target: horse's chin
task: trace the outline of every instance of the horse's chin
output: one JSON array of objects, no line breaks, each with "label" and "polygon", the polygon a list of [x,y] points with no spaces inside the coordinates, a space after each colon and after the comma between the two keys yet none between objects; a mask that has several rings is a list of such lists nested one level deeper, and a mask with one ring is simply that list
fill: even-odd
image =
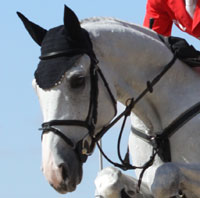
[{"label": "horse's chin", "polygon": [[68,183],[68,185],[64,183],[62,184],[58,187],[54,187],[51,183],[51,185],[58,193],[63,194],[68,194],[66,193],[71,192],[75,191],[78,184],[74,185],[73,183],[73,185],[69,185]]}]

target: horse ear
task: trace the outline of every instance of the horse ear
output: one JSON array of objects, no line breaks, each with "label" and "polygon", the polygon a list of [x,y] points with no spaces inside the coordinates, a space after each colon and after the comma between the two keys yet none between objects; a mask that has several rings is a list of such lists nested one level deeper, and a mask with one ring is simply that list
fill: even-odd
[{"label": "horse ear", "polygon": [[17,14],[22,21],[26,29],[29,33],[33,39],[37,44],[41,46],[42,40],[43,42],[44,37],[46,34],[47,30],[46,30],[30,21],[22,14],[19,12],[17,12]]},{"label": "horse ear", "polygon": [[70,8],[65,5],[64,14],[64,22],[65,30],[66,30],[68,35],[74,40],[75,40],[81,37],[82,33],[82,32],[81,28],[80,23],[76,15]]}]

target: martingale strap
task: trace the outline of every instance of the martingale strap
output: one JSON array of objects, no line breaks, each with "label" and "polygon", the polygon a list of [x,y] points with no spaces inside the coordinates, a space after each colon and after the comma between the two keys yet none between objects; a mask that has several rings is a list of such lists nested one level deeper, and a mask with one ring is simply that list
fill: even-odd
[{"label": "martingale strap", "polygon": [[160,133],[155,136],[153,136],[147,135],[140,131],[132,127],[131,128],[132,133],[133,133],[139,137],[153,146],[156,144],[156,145],[158,148],[158,154],[164,162],[170,162],[171,160],[171,155],[169,138],[179,129],[185,124],[188,122],[198,114],[200,113],[200,102],[198,102],[187,110],[185,111],[181,114],[170,124]]}]

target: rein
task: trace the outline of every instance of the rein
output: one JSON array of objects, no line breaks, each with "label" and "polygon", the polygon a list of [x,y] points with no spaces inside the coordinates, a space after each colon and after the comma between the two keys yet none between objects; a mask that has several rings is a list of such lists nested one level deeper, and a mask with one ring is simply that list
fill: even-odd
[{"label": "rein", "polygon": [[[136,99],[132,98],[128,99],[126,103],[126,107],[124,111],[115,118],[111,123],[104,127],[102,129],[100,132],[98,132],[94,140],[96,143],[101,153],[107,161],[108,161],[113,165],[123,170],[139,169],[143,169],[142,170],[140,174],[138,182],[137,191],[139,193],[143,175],[146,169],[147,169],[153,164],[155,157],[159,152],[161,147],[156,142],[154,137],[153,136],[151,141],[153,146],[152,150],[152,153],[148,161],[142,166],[134,166],[130,164],[129,159],[129,151],[127,151],[127,152],[124,159],[122,159],[120,149],[120,144],[122,135],[126,121],[128,116],[130,116],[131,112],[134,107],[148,92],[152,93],[153,92],[153,88],[159,81],[164,75],[173,65],[177,58],[175,53],[173,57],[171,60],[168,64],[164,66],[163,70],[151,81],[147,81],[147,86]],[[101,147],[98,143],[98,140],[113,126],[119,121],[122,117],[124,117],[122,125],[120,131],[117,145],[118,157],[121,163],[121,164],[115,162],[110,159],[104,152]],[[151,138],[152,137],[148,138],[151,139]]]}]

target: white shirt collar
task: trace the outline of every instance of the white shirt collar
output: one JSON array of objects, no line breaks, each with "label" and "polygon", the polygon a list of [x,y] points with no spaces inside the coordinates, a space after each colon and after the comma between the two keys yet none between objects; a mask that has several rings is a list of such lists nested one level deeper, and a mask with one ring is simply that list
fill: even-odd
[{"label": "white shirt collar", "polygon": [[186,10],[191,17],[192,18],[193,18],[195,9],[196,7],[197,0],[185,0],[185,4]]}]

